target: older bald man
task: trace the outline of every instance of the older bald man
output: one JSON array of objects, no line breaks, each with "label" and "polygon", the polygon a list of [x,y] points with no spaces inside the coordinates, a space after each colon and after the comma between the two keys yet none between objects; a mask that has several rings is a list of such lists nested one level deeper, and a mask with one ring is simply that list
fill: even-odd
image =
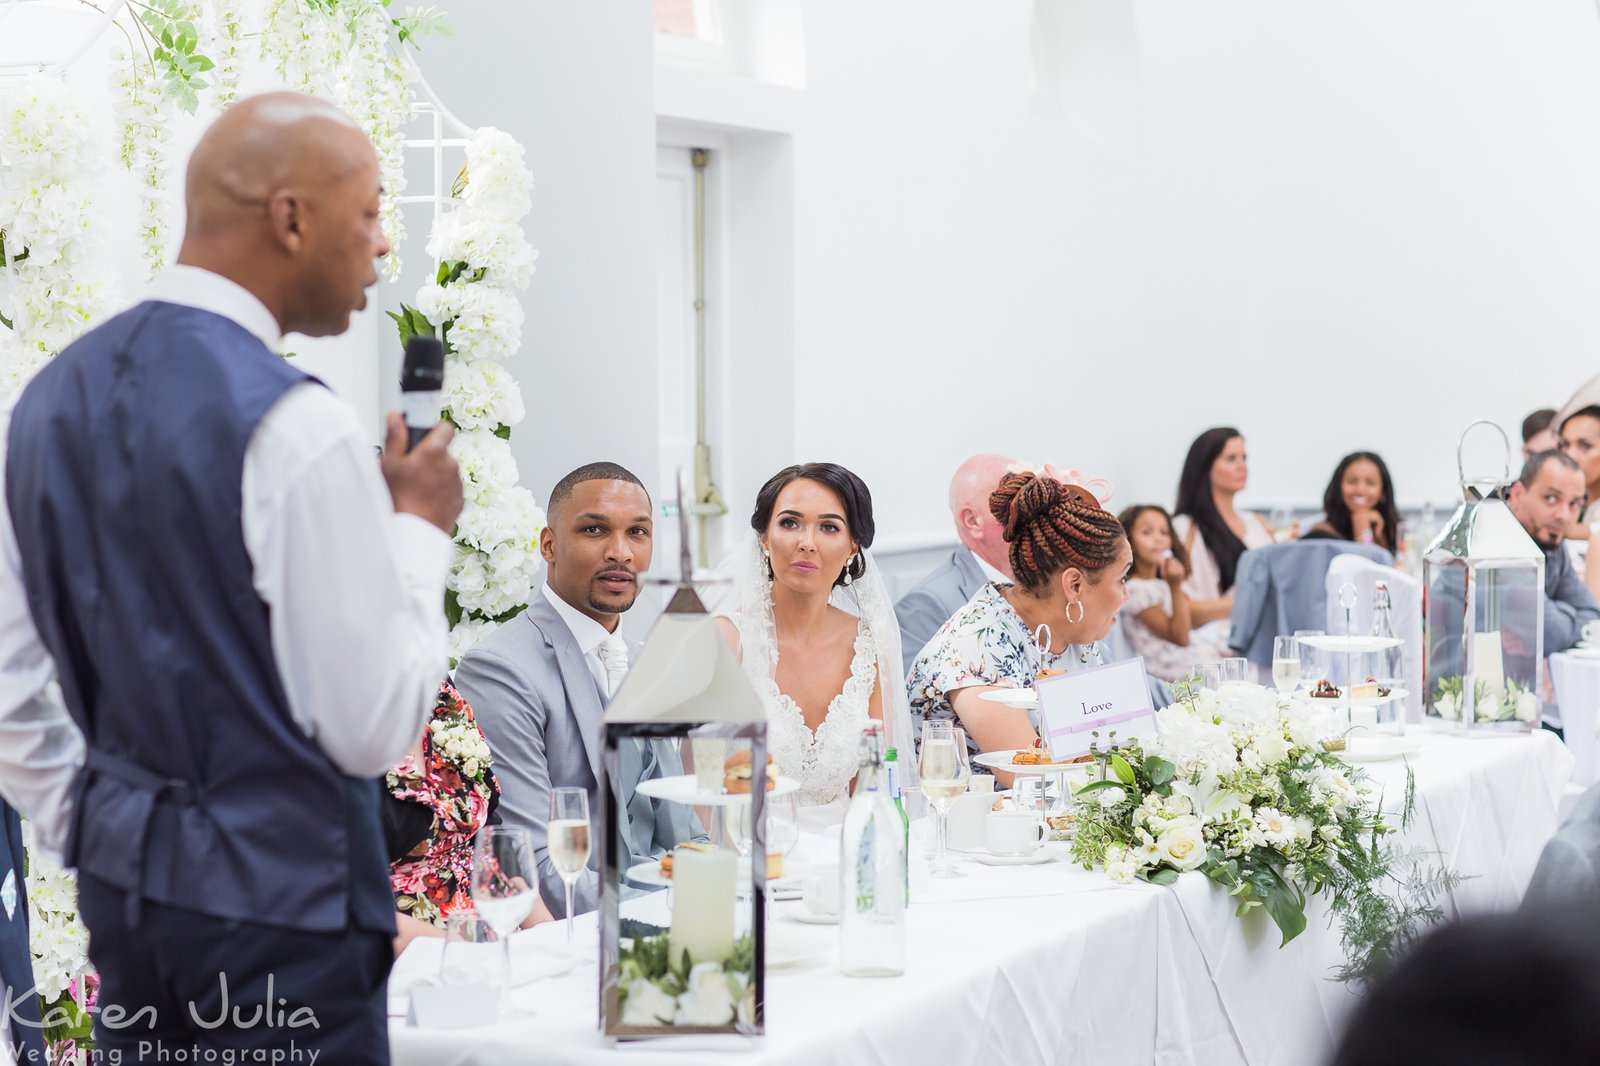
[{"label": "older bald man", "polygon": [[969,457],[956,470],[949,485],[949,506],[960,543],[946,562],[927,576],[895,605],[901,631],[903,663],[906,672],[936,631],[988,581],[1012,582],[1007,543],[1001,527],[988,508],[988,498],[1015,460],[999,454],[983,453]]},{"label": "older bald man", "polygon": [[0,424],[0,789],[79,870],[80,906],[101,983],[96,1052],[122,1061],[310,1057],[341,1063],[388,1062],[384,993],[395,924],[374,779],[418,739],[446,658],[442,595],[462,489],[443,426],[408,451],[403,423],[391,413],[382,473],[351,409],[276,354],[283,333],[340,334],[361,306],[387,244],[378,223],[379,171],[372,145],[344,113],[308,97],[278,92],[241,101],[214,123],[192,154],[186,181],[187,224],[176,266],[159,279],[150,298],[81,337],[41,371]]}]

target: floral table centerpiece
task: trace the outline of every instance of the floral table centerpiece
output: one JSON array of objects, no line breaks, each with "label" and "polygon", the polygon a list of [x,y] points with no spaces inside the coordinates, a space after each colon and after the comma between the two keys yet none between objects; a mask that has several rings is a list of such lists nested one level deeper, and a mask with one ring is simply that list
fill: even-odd
[{"label": "floral table centerpiece", "polygon": [[[1103,778],[1077,791],[1078,828],[1073,854],[1088,867],[1100,864],[1115,881],[1172,884],[1183,871],[1198,870],[1237,897],[1239,917],[1262,907],[1278,927],[1285,945],[1305,929],[1307,895],[1327,892],[1348,961],[1336,976],[1364,982],[1425,926],[1443,916],[1436,898],[1459,879],[1450,870],[1427,866],[1425,854],[1393,844],[1395,831],[1366,777],[1324,746],[1318,711],[1256,685],[1229,685],[1223,694],[1179,686],[1181,701],[1158,712],[1159,736],[1102,753]],[[1414,784],[1408,767],[1399,827],[1409,824]]]}]

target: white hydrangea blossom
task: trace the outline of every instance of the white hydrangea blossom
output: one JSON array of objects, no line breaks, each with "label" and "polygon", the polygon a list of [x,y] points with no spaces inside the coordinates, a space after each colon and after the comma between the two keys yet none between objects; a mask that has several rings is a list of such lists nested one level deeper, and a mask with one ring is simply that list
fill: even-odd
[{"label": "white hydrangea blossom", "polygon": [[107,137],[77,91],[56,78],[34,76],[0,88],[0,153],[9,165],[0,185],[0,219],[5,219],[5,242],[11,268],[0,267],[0,314],[12,323],[9,329],[0,323],[0,400],[10,396],[49,358],[78,335],[107,308],[106,286],[98,265],[100,221],[93,200],[94,178],[105,169]]},{"label": "white hydrangea blossom", "polygon": [[68,989],[68,985],[91,971],[88,959],[88,933],[78,916],[76,878],[34,845],[31,823],[24,822],[24,844],[28,857],[26,889],[28,899],[30,944],[37,992],[46,1003],[53,1003]]},{"label": "white hydrangea blossom", "polygon": [[487,127],[468,140],[463,178],[450,212],[441,217],[428,241],[428,252],[442,262],[462,265],[445,284],[427,284],[416,294],[415,307],[447,341],[444,405],[460,432],[451,446],[463,473],[466,501],[457,529],[458,551],[449,584],[464,615],[452,634],[452,655],[458,657],[487,631],[484,622],[525,606],[531,597],[541,564],[537,537],[545,519],[530,492],[517,486],[518,474],[509,444],[495,430],[519,424],[526,414],[520,388],[501,362],[515,353],[521,345],[524,311],[516,293],[530,282],[536,254],[522,232],[521,221],[531,208],[532,178],[523,161],[524,150],[511,136]]}]

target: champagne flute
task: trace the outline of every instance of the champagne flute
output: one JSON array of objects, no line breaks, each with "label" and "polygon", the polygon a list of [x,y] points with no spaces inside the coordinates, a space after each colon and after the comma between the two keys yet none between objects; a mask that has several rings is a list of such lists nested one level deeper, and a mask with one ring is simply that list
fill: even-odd
[{"label": "champagne flute", "polygon": [[590,823],[586,789],[574,787],[559,787],[552,790],[550,820],[548,824],[548,851],[553,865],[564,882],[566,893],[567,950],[572,954],[574,942],[573,917],[575,884],[588,863],[591,852]]},{"label": "champagne flute", "polygon": [[1274,640],[1272,663],[1272,675],[1274,684],[1281,696],[1287,694],[1296,689],[1301,675],[1301,661],[1298,641],[1293,636],[1276,636]]},{"label": "champagne flute", "polygon": [[947,813],[954,799],[965,792],[970,773],[965,732],[948,721],[925,721],[920,763],[920,784],[923,794],[936,810],[936,850],[932,868],[933,875],[939,877],[962,876],[949,863],[947,853]]},{"label": "champagne flute", "polygon": [[[798,810],[793,793],[780,796],[767,796],[765,806],[767,818],[766,854],[780,856],[785,862],[784,876],[788,876],[787,859],[798,844],[800,832],[798,822]],[[770,915],[775,896],[773,881],[769,878],[766,882]]]},{"label": "champagne flute", "polygon": [[537,897],[533,886],[537,877],[531,838],[527,830],[521,826],[498,825],[480,828],[474,846],[471,891],[475,909],[502,942],[502,1013],[509,1013],[512,972],[510,948],[511,935],[532,911]]},{"label": "champagne flute", "polygon": [[1309,636],[1314,637],[1324,636],[1326,631],[1313,629],[1295,630],[1293,635],[1298,646],[1301,665],[1301,680],[1307,687],[1314,686],[1317,681],[1326,677],[1327,673],[1323,665],[1321,652],[1300,638]]}]

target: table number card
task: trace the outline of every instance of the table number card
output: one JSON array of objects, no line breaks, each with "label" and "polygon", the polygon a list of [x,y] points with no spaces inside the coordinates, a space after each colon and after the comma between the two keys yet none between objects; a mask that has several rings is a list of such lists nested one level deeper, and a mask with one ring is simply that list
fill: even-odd
[{"label": "table number card", "polygon": [[1035,685],[1040,705],[1041,733],[1050,748],[1052,759],[1058,762],[1089,754],[1092,742],[1101,752],[1135,738],[1152,737],[1158,730],[1143,658],[1136,658],[1038,680]]}]

